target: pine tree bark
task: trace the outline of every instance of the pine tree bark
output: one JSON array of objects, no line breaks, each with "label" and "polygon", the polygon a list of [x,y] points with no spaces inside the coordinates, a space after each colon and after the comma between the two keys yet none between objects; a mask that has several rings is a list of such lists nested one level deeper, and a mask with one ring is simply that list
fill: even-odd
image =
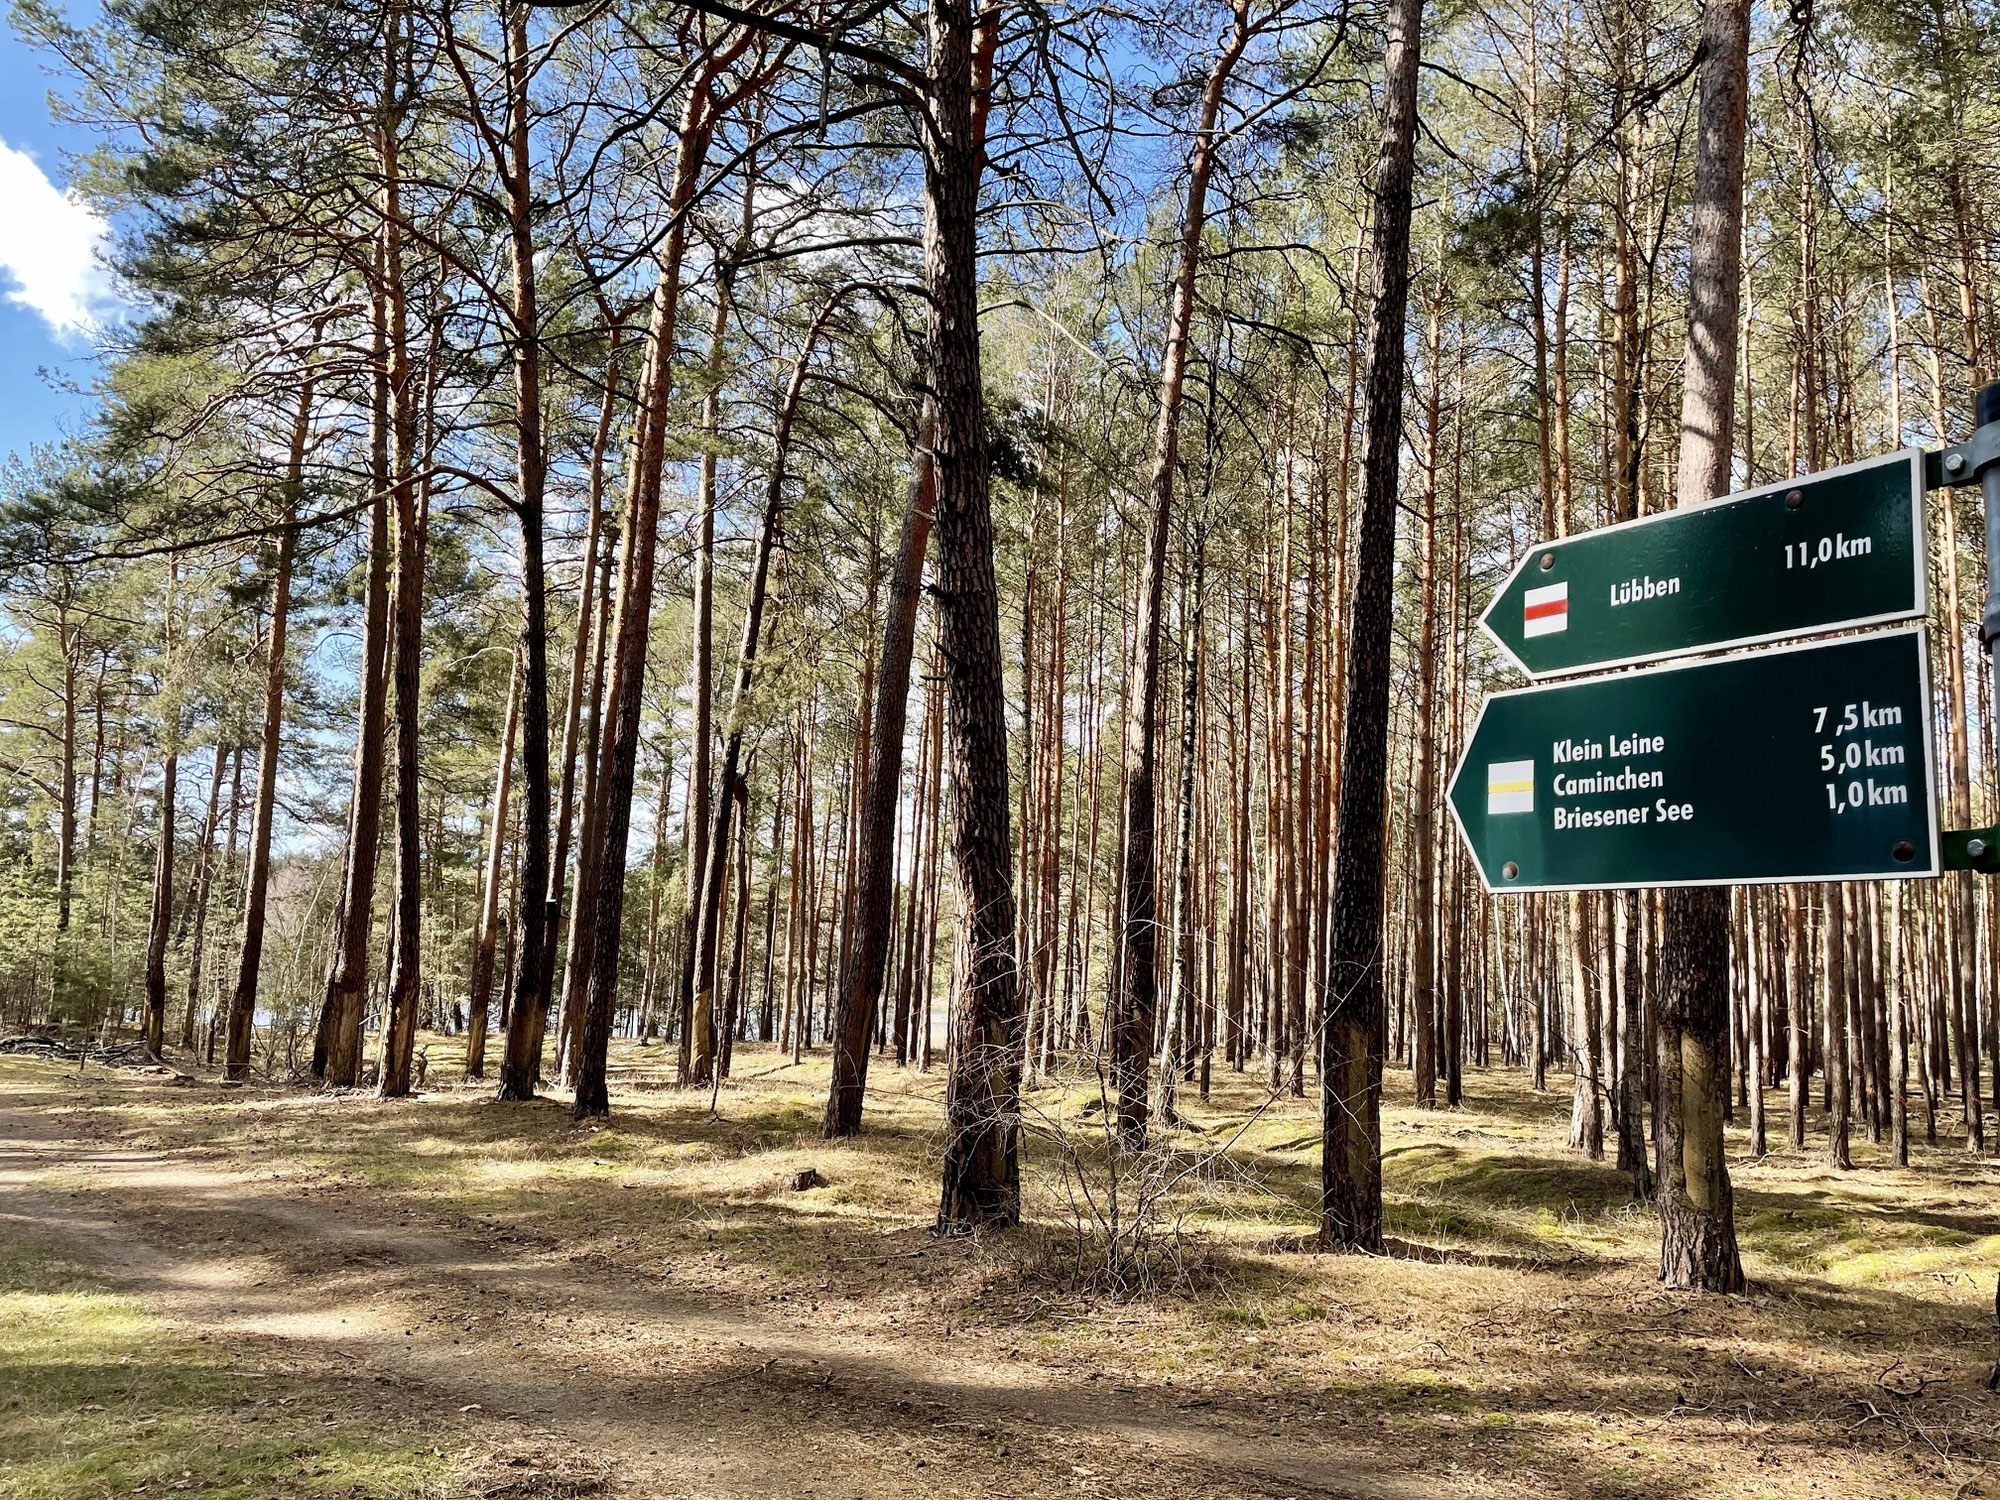
[{"label": "pine tree bark", "polygon": [[[66,596],[59,607],[57,628],[63,661],[63,676],[57,852],[56,861],[56,930],[59,937],[68,931],[72,913],[72,895],[76,864],[77,816],[77,755],[78,659],[81,648],[81,633],[70,622]],[[57,948],[57,984],[61,979],[61,942]]]},{"label": "pine tree bark", "polygon": [[[603,527],[603,481],[621,365],[620,336],[615,326],[610,339],[611,349],[590,458],[585,541],[579,573],[578,612],[566,698],[558,789],[553,807],[554,835],[545,905],[542,988],[545,997],[541,1032],[526,1045],[525,1052],[539,1063],[546,1029],[548,1003],[554,1001],[556,964],[577,801],[578,740],[586,692],[590,692],[593,642],[602,640],[597,579],[599,573]],[[511,1041],[512,1017],[508,1018]]]},{"label": "pine tree bark", "polygon": [[[418,772],[423,559],[415,467],[418,391],[409,348],[407,288],[401,275],[404,239],[399,117],[392,112],[384,124],[379,151],[390,423],[389,494],[392,570],[387,647],[394,706],[394,792],[395,866],[390,948],[377,1086],[381,1098],[408,1095],[418,1013],[421,949],[421,789]],[[403,92],[400,0],[392,0],[384,59],[384,100],[395,100]]]},{"label": "pine tree bark", "polygon": [[1007,735],[978,325],[977,219],[981,149],[975,126],[975,57],[978,26],[970,0],[929,0],[924,148],[927,344],[937,408],[935,439],[938,610],[951,735],[953,835],[961,962],[946,1099],[946,1137],[938,1229],[947,1233],[1015,1225],[1020,1217],[1019,1143],[1020,1031],[1012,876]]},{"label": "pine tree bark", "polygon": [[225,1068],[225,1077],[237,1081],[248,1075],[263,945],[276,781],[283,720],[283,695],[291,584],[296,538],[295,519],[310,421],[313,385],[309,378],[302,386],[294,415],[286,474],[286,506],[279,524],[272,586],[258,780],[250,846],[238,976],[229,1011]]},{"label": "pine tree bark", "polygon": [[[866,790],[860,817],[860,842],[855,889],[851,899],[855,914],[854,942],[840,979],[833,1028],[832,1076],[821,1135],[831,1140],[860,1132],[869,1056],[867,1034],[880,999],[891,933],[895,826],[900,794],[909,689],[925,556],[934,515],[936,471],[932,451],[935,429],[934,401],[926,399],[913,453],[909,495],[888,592],[870,735]],[[907,1020],[907,1000],[898,1010]]]},{"label": "pine tree bark", "polygon": [[520,639],[517,656],[521,668],[520,752],[523,807],[512,994],[509,1006],[510,1045],[516,1016],[522,1017],[536,1044],[533,1057],[521,1057],[511,1045],[503,1062],[500,1098],[531,1097],[539,1071],[540,1045],[548,1005],[549,974],[543,951],[552,943],[548,900],[550,823],[547,604],[544,556],[544,507],[547,461],[542,412],[541,349],[535,254],[535,195],[529,122],[529,47],[526,0],[507,3],[507,106],[505,168],[511,275],[508,335],[514,379],[515,502],[522,584]]},{"label": "pine tree bark", "polygon": [[1384,1007],[1382,933],[1385,881],[1391,628],[1409,270],[1409,244],[1423,0],[1390,0],[1386,32],[1384,105],[1374,185],[1372,256],[1374,278],[1368,363],[1359,551],[1348,630],[1350,643],[1340,770],[1340,793],[1321,1054],[1322,1171],[1320,1241],[1324,1248],[1374,1252],[1382,1249],[1381,1106]]},{"label": "pine tree bark", "polygon": [[1853,1169],[1850,1148],[1851,1091],[1848,1014],[1854,981],[1848,961],[1846,889],[1836,881],[1825,886],[1824,959],[1825,990],[1823,1051],[1825,1060],[1829,1120],[1827,1154],[1829,1164],[1840,1170]]},{"label": "pine tree bark", "polygon": [[1171,528],[1182,402],[1210,180],[1221,143],[1217,123],[1231,75],[1249,40],[1248,0],[1234,0],[1232,26],[1205,80],[1194,141],[1159,382],[1147,535],[1139,583],[1133,678],[1125,729],[1126,780],[1122,812],[1123,900],[1119,926],[1121,992],[1114,1010],[1113,1056],[1118,1088],[1118,1134],[1128,1150],[1144,1146],[1147,1130],[1149,1075],[1157,994],[1158,908],[1155,792],[1162,615],[1167,546]]},{"label": "pine tree bark", "polygon": [[387,723],[387,655],[389,588],[390,399],[385,276],[396,273],[377,255],[372,290],[371,447],[369,479],[374,491],[367,512],[367,548],[358,713],[346,856],[334,949],[313,1057],[312,1073],[334,1087],[353,1087],[359,1082],[362,1026],[380,842],[382,792]]},{"label": "pine tree bark", "polygon": [[1785,888],[1786,932],[1785,952],[1788,1016],[1788,1139],[1793,1150],[1802,1150],[1805,1144],[1807,1087],[1810,1068],[1810,1052],[1806,1026],[1808,971],[1803,891],[1797,886]]},{"label": "pine tree bark", "polygon": [[465,1074],[468,1079],[483,1079],[498,936],[501,920],[501,894],[509,823],[508,810],[516,734],[521,713],[522,657],[517,650],[513,664],[495,774],[495,785],[489,813],[487,849],[470,979]]},{"label": "pine tree bark", "polygon": [[[1662,1226],[1661,1278],[1669,1287],[1734,1293],[1745,1286],[1733,1224],[1733,1198],[1723,1137],[1723,1112],[1728,1066],[1728,893],[1723,887],[1668,890],[1663,904],[1662,983],[1659,1032],[1661,1176],[1658,1197]],[[1701,82],[1689,276],[1689,324],[1683,394],[1679,503],[1687,508],[1728,492],[1740,299],[1742,196],[1748,105],[1749,0],[1704,0]]]},{"label": "pine tree bark", "polygon": [[1415,738],[1413,753],[1416,762],[1409,836],[1413,862],[1411,900],[1414,931],[1411,982],[1413,1029],[1411,1056],[1415,1103],[1421,1108],[1437,1107],[1436,1009],[1438,980],[1436,918],[1437,898],[1435,806],[1438,747],[1437,729],[1439,592],[1438,523],[1438,467],[1443,375],[1440,367],[1443,313],[1434,304],[1428,320],[1429,387],[1425,401],[1422,453],[1422,531],[1418,571],[1420,622],[1416,671]]},{"label": "pine tree bark", "polygon": [[[730,315],[733,266],[725,262],[718,270],[707,366],[708,389],[703,398],[701,425],[704,443],[700,463],[697,503],[698,533],[695,578],[690,764],[685,822],[685,852],[691,887],[684,925],[681,986],[681,1031],[678,1072],[682,1083],[707,1084],[713,1066],[708,1047],[709,1027],[693,1025],[694,972],[691,959],[697,944],[698,889],[692,887],[705,869],[710,824],[711,744],[713,737],[713,579],[718,452],[726,337]],[[746,197],[746,219],[751,209]]]},{"label": "pine tree bark", "polygon": [[189,972],[179,1045],[190,1051],[194,1049],[210,896],[216,862],[215,838],[219,825],[223,769],[231,754],[230,748],[218,737],[210,783],[208,806],[202,824],[191,905],[192,909],[189,942]]},{"label": "pine tree bark", "polygon": [[[936,397],[933,391],[922,403],[908,498],[884,616],[882,645],[877,672],[853,895],[854,938],[838,982],[832,1029],[832,1072],[822,1134],[831,1140],[860,1132],[868,1064],[867,1033],[880,1001],[892,930],[895,823],[900,797],[909,687],[925,556],[936,513]],[[992,65],[998,38],[997,16],[974,24],[970,61],[972,94],[968,128],[974,196],[983,163]]]},{"label": "pine tree bark", "polygon": [[156,1060],[163,1056],[167,998],[166,957],[173,921],[175,810],[179,761],[177,726],[166,728],[167,746],[164,758],[154,885],[145,973],[144,1047],[148,1056]]},{"label": "pine tree bark", "polygon": [[608,1049],[619,984],[627,844],[639,744],[669,400],[672,388],[681,269],[686,250],[689,216],[718,116],[755,88],[760,88],[778,62],[721,88],[722,75],[749,48],[754,33],[738,27],[704,55],[680,116],[674,171],[667,205],[672,225],[659,253],[659,272],[650,309],[621,542],[617,603],[610,634],[612,659],[607,708],[608,723],[598,787],[599,826],[593,829],[591,910],[578,909],[576,921],[590,921],[589,978],[578,1040],[574,1113],[579,1119],[608,1114]]},{"label": "pine tree bark", "polygon": [[815,343],[850,288],[844,285],[827,299],[806,334],[777,410],[764,504],[749,583],[737,670],[729,709],[713,826],[706,842],[706,860],[696,902],[695,940],[690,961],[694,992],[688,1018],[704,1032],[695,1039],[695,1055],[712,1067],[717,1048],[713,1028],[723,889],[727,877],[732,817],[737,798],[731,793],[737,782],[764,612],[769,569],[782,522],[787,463],[793,426]]}]

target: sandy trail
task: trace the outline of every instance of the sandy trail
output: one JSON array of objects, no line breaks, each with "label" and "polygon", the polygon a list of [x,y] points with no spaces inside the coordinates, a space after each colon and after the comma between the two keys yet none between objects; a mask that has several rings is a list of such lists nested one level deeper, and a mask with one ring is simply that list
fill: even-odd
[{"label": "sandy trail", "polygon": [[608,1493],[665,1497],[810,1496],[831,1500],[956,1496],[1332,1497],[1349,1500],[1527,1493],[1469,1458],[1464,1470],[1407,1474],[1339,1427],[1338,1414],[1288,1420],[1245,1404],[1176,1401],[1172,1392],[1120,1389],[1115,1370],[1079,1379],[921,1332],[899,1337],[848,1332],[813,1317],[678,1292],[664,1278],[572,1261],[560,1251],[453,1233],[295,1175],[261,1174],[174,1151],[114,1147],[68,1137],[42,1113],[0,1102],[0,1237],[41,1244],[124,1285],[183,1330],[340,1383],[357,1408],[417,1413],[445,1448],[570,1453],[603,1470]]}]

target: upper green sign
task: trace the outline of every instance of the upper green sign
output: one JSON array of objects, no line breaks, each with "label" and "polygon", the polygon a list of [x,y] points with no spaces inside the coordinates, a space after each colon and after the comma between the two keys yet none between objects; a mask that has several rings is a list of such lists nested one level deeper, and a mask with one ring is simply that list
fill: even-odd
[{"label": "upper green sign", "polygon": [[1532,548],[1485,612],[1481,624],[1531,678],[1634,663],[1860,625],[1921,618],[1926,612],[1922,450],[1909,450],[1544,544]]},{"label": "upper green sign", "polygon": [[1490,891],[1513,891],[1863,879],[1936,874],[1941,869],[1929,727],[1930,693],[1922,627],[1905,627],[1832,642],[1803,644],[1502,693],[1488,698],[1450,786],[1449,803]]}]

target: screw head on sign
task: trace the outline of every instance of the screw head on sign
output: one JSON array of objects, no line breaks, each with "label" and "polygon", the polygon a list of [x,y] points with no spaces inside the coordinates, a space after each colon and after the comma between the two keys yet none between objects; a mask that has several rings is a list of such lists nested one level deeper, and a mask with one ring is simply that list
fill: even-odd
[{"label": "screw head on sign", "polygon": [[1788,508],[1796,509],[1802,507],[1804,496],[1802,490],[1792,489],[1785,495],[1785,503]]},{"label": "screw head on sign", "polygon": [[1966,466],[1966,459],[1963,453],[1957,452],[1950,452],[1945,459],[1945,466],[1949,472],[1956,473],[1961,472]]},{"label": "screw head on sign", "polygon": [[1542,571],[1549,571],[1553,569],[1555,562],[1555,557],[1553,553],[1544,553],[1541,558],[1539,565]]},{"label": "screw head on sign", "polygon": [[1979,838],[1975,838],[1968,841],[1966,851],[1969,856],[1976,859],[1984,856],[1988,850],[1988,846],[1985,840]]},{"label": "screw head on sign", "polygon": [[1509,861],[1503,864],[1501,872],[1504,878],[1511,881],[1517,878],[1519,874],[1519,867],[1515,862]]},{"label": "screw head on sign", "polygon": [[1897,862],[1906,863],[1914,859],[1916,851],[1914,844],[1906,840],[1897,843],[1892,850],[1892,855]]}]

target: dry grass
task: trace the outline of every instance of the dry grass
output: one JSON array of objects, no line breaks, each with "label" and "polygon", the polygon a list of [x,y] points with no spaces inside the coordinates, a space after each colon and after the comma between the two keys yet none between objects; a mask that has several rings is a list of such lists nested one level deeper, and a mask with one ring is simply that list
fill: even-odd
[{"label": "dry grass", "polygon": [[[1992,1276],[2000,1241],[2000,1168],[1953,1148],[1917,1148],[1911,1169],[1891,1170],[1863,1139],[1849,1174],[1782,1150],[1756,1163],[1732,1134],[1738,1218],[1752,1292],[1736,1300],[1667,1295],[1656,1286],[1656,1227],[1619,1172],[1566,1151],[1567,1089],[1537,1098],[1513,1072],[1471,1072],[1465,1109],[1424,1113],[1400,1106],[1408,1079],[1391,1074],[1385,1174],[1395,1256],[1368,1260],[1302,1254],[1318,1173],[1315,1100],[1268,1099],[1245,1077],[1219,1072],[1211,1104],[1187,1096],[1174,1148],[1206,1166],[1188,1174],[1173,1208],[1197,1239],[1206,1272],[1195,1295],[1095,1302],[1049,1271],[1066,1201],[1049,1151],[1029,1147],[1027,1231],[965,1245],[932,1239],[942,1080],[876,1064],[865,1135],[847,1143],[817,1139],[826,1065],[745,1048],[718,1107],[664,1085],[662,1049],[618,1045],[612,1121],[579,1127],[557,1105],[491,1106],[484,1088],[448,1086],[399,1104],[278,1087],[172,1087],[163,1078],[0,1059],[0,1091],[76,1135],[258,1170],[310,1203],[657,1282],[682,1298],[798,1316],[917,1361],[999,1360],[1050,1393],[1043,1421],[1064,1421],[1065,1400],[1128,1392],[1156,1409],[1282,1430],[1290,1441],[1357,1444],[1404,1471],[1508,1482],[1530,1493],[1618,1496],[1947,1496],[1981,1494],[2000,1407],[1984,1386],[1996,1352]],[[1034,1112],[1090,1139],[1088,1080],[1033,1095]],[[117,1209],[116,1193],[76,1168],[66,1190]],[[433,1082],[461,1066],[447,1038],[429,1039]],[[295,1248],[274,1274],[311,1278],[313,1251]],[[791,1190],[808,1167],[825,1185]]]},{"label": "dry grass", "polygon": [[375,1405],[361,1409],[344,1386],[180,1337],[134,1298],[57,1258],[14,1247],[0,1253],[0,1496],[10,1500],[83,1500],[108,1494],[197,1493],[214,1500],[242,1500],[274,1494],[413,1500],[457,1493],[453,1463]]}]

